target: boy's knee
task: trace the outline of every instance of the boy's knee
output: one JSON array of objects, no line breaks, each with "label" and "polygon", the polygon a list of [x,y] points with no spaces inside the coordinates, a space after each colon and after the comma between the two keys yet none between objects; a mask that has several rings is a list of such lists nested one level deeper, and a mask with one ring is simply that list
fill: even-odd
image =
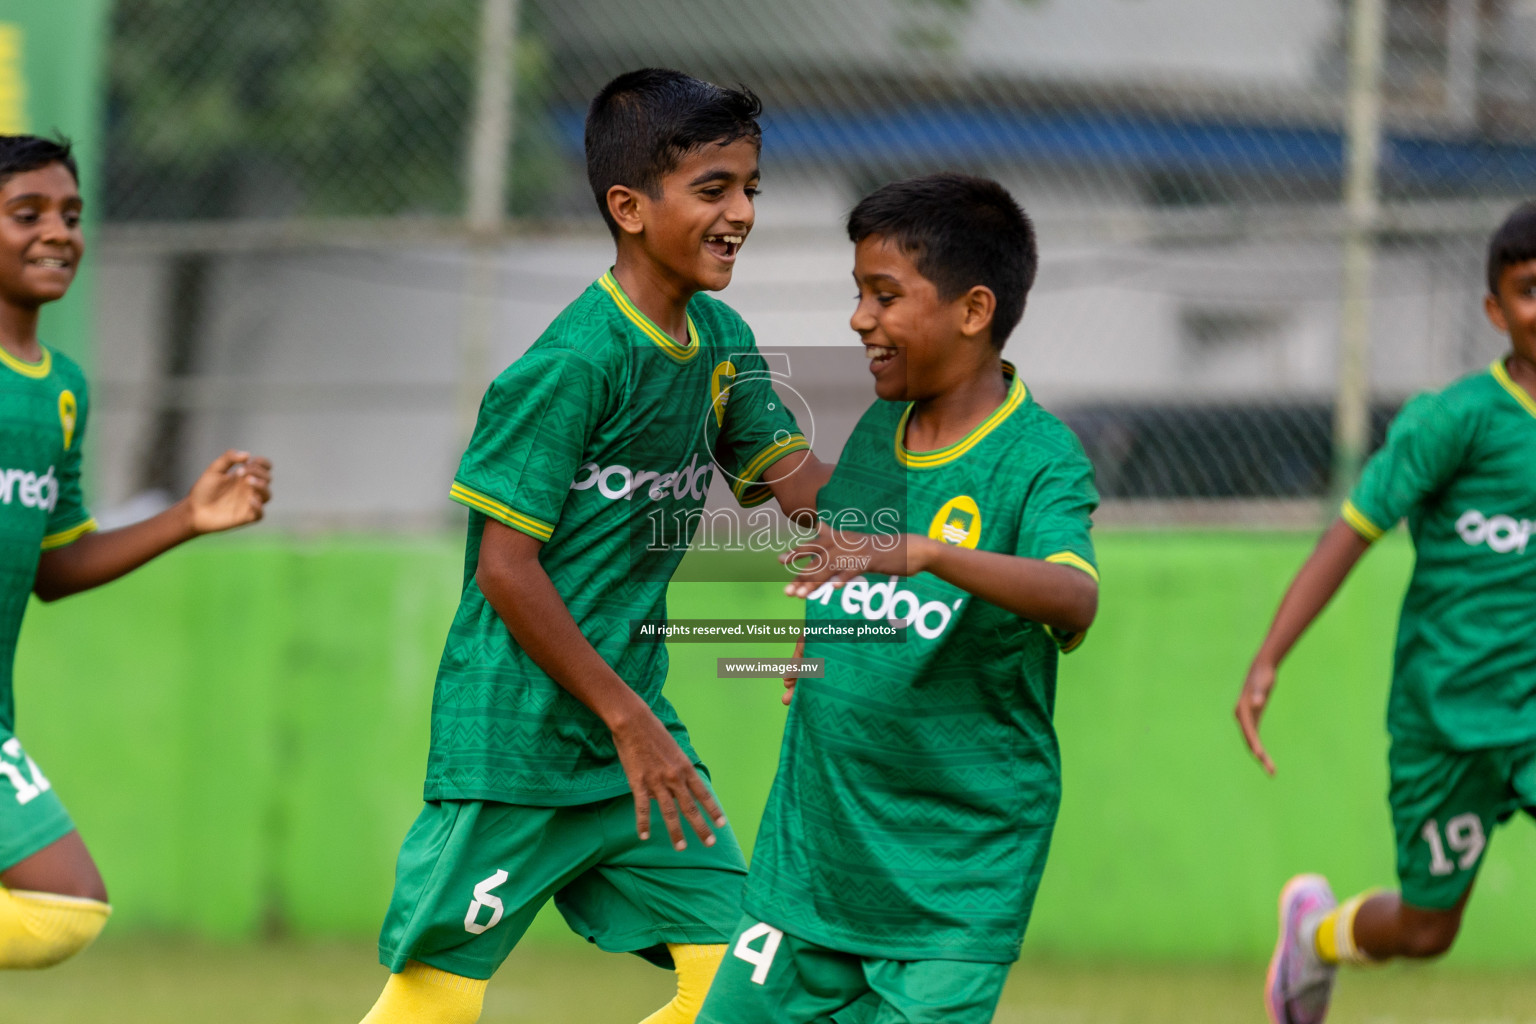
[{"label": "boy's knee", "polygon": [[1413,958],[1433,958],[1444,954],[1451,948],[1458,934],[1462,915],[1457,911],[1432,911],[1415,910],[1410,914],[1404,914],[1403,928],[1400,938],[1404,955]]},{"label": "boy's knee", "polygon": [[49,967],[68,959],[88,947],[103,929],[112,909],[106,903],[88,898],[0,889],[0,969],[37,969]]}]

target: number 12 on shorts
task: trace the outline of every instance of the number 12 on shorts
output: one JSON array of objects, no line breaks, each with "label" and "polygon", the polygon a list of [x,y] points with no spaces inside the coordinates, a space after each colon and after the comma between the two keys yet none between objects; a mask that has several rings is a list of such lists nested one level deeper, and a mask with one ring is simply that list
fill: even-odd
[{"label": "number 12 on shorts", "polygon": [[[1466,813],[1450,819],[1444,827],[1444,839],[1442,843],[1440,826],[1436,820],[1428,821],[1420,833],[1431,850],[1430,873],[1435,876],[1449,875],[1458,869],[1465,870],[1475,866],[1486,845],[1486,838],[1480,818],[1474,813]],[[1454,862],[1446,855],[1446,847],[1461,856]]]},{"label": "number 12 on shorts", "polygon": [[13,737],[0,746],[0,775],[9,781],[15,792],[15,798],[18,804],[25,805],[52,788],[50,782],[42,773],[35,762],[25,754],[17,738]]},{"label": "number 12 on shorts", "polygon": [[[732,955],[754,966],[751,978],[752,983],[764,985],[784,932],[765,923],[758,923],[742,933],[735,945]],[[760,938],[764,939],[760,949],[754,949],[750,944]]]}]

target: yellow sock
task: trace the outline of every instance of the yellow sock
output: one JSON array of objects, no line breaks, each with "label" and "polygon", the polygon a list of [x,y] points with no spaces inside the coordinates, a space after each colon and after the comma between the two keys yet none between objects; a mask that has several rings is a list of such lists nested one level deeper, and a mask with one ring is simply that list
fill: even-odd
[{"label": "yellow sock", "polygon": [[104,927],[111,910],[108,904],[91,899],[46,893],[12,890],[0,887],[0,969],[35,969],[51,966],[71,957],[91,944]]},{"label": "yellow sock", "polygon": [[725,944],[714,945],[674,944],[669,943],[668,948],[674,960],[678,982],[678,990],[672,1001],[645,1019],[641,1024],[693,1024],[702,1006],[714,976],[727,948]]},{"label": "yellow sock", "polygon": [[1317,953],[1324,963],[1362,965],[1374,963],[1374,959],[1357,947],[1353,935],[1355,919],[1361,906],[1381,890],[1372,890],[1352,897],[1329,912],[1318,923],[1314,942]]},{"label": "yellow sock", "polygon": [[481,1014],[484,995],[488,982],[445,972],[416,961],[409,961],[401,971],[390,976],[378,1000],[361,1024],[475,1024]]}]

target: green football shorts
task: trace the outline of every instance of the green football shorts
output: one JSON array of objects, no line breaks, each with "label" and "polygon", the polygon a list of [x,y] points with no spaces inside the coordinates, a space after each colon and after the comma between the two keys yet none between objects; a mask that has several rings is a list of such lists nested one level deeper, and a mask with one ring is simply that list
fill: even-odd
[{"label": "green football shorts", "polygon": [[1507,820],[1518,810],[1536,814],[1536,743],[1474,751],[1436,749],[1394,740],[1390,752],[1390,802],[1396,836],[1398,873],[1404,902],[1426,910],[1453,908],[1473,883],[1495,825]]},{"label": "green football shorts", "polygon": [[839,952],[796,937],[746,916],[742,918],[695,1024],[984,1024],[991,1022],[1011,964],[939,960],[889,960]]},{"label": "green football shorts", "polygon": [[73,831],[75,826],[45,775],[24,751],[18,739],[8,730],[0,727],[0,871],[6,870]]},{"label": "green football shorts", "polygon": [[460,976],[489,979],[509,954],[540,909],[551,897],[571,928],[608,952],[634,952],[666,968],[673,966],[665,943],[714,944],[726,942],[737,919],[746,869],[741,849],[730,827],[715,829],[716,845],[707,848],[689,829],[687,850],[674,850],[653,803],[651,840],[641,843],[636,833],[633,797],[626,794],[606,800],[567,807],[540,807],[476,801],[428,801],[402,844],[394,891],[380,936],[380,961],[396,973],[411,959]]}]

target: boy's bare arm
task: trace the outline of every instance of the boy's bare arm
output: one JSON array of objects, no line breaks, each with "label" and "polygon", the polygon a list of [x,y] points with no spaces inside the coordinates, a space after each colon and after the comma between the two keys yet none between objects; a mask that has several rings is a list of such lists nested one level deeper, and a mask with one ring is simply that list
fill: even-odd
[{"label": "boy's bare arm", "polygon": [[617,752],[634,795],[638,833],[643,840],[650,837],[650,802],[656,799],[673,845],[681,850],[686,844],[677,808],[707,846],[716,841],[703,813],[722,827],[726,821],[715,799],[673,737],[638,694],[602,659],[583,634],[539,561],[542,542],[493,520],[485,521],[475,579],[484,595],[519,645],[541,669],[601,718],[613,735]]},{"label": "boy's bare arm", "polygon": [[1077,568],[1009,554],[961,548],[918,535],[877,536],[832,529],[823,524],[817,536],[780,557],[788,564],[806,563],[786,590],[791,596],[806,597],[826,581],[840,584],[861,573],[908,576],[927,571],[973,595],[1026,619],[1069,632],[1082,632],[1090,626],[1097,611],[1098,585],[1092,577]]},{"label": "boy's bare arm", "polygon": [[808,449],[785,456],[772,464],[763,472],[762,480],[772,491],[784,514],[798,525],[809,528],[816,522],[817,494],[830,479],[835,465],[822,462]]},{"label": "boy's bare arm", "polygon": [[67,546],[42,553],[32,590],[43,601],[51,601],[99,586],[128,573],[171,548],[203,534],[232,529],[261,519],[271,495],[271,462],[231,449],[210,463],[186,497],[155,517],[116,530],[87,533]]},{"label": "boy's bare arm", "polygon": [[917,544],[921,568],[980,598],[1028,620],[1071,633],[1081,633],[1090,627],[1097,612],[1098,584],[1090,574],[1073,567],[1010,554],[961,548],[924,537],[911,537],[908,542]]},{"label": "boy's bare arm", "polygon": [[1340,518],[1330,526],[1293,580],[1249,669],[1235,709],[1235,714],[1249,749],[1269,774],[1274,775],[1275,766],[1259,738],[1259,724],[1275,685],[1278,666],[1302,634],[1332,598],[1350,571],[1369,547],[1369,543]]}]

